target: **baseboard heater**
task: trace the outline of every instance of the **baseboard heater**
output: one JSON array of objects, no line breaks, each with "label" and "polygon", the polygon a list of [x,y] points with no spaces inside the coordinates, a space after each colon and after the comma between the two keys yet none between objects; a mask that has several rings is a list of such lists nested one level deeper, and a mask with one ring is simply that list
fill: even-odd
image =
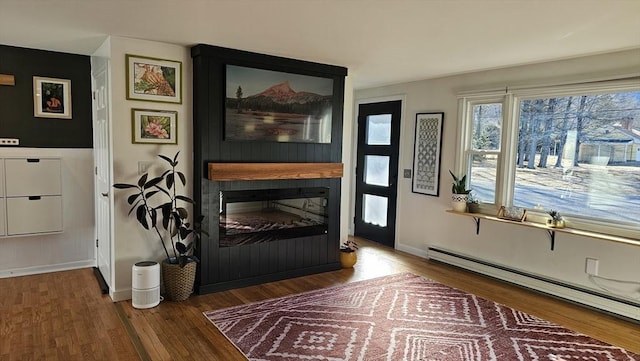
[{"label": "baseboard heater", "polygon": [[520,286],[531,289],[605,312],[640,324],[640,304],[580,287],[544,277],[528,273],[522,271],[446,250],[429,247],[428,252],[428,259],[452,265]]}]

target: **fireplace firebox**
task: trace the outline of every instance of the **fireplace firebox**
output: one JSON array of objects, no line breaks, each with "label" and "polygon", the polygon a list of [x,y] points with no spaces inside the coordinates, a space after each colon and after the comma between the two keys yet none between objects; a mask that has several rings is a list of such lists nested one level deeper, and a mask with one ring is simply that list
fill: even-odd
[{"label": "fireplace firebox", "polygon": [[328,230],[328,211],[329,188],[325,187],[302,188],[220,191],[219,247],[229,247],[303,237],[326,234]]}]

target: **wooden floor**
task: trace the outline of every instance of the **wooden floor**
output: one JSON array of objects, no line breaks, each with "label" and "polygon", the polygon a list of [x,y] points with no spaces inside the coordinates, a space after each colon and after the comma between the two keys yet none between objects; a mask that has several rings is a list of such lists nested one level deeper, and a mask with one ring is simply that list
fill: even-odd
[{"label": "wooden floor", "polygon": [[80,270],[5,279],[0,279],[0,361],[27,360],[238,360],[245,359],[217,330],[201,313],[204,311],[303,292],[340,284],[402,272],[412,272],[543,318],[611,344],[623,347],[640,354],[640,326],[636,324],[455,268],[409,255],[359,240],[358,262],[354,269],[342,270],[201,296],[193,296],[185,302],[164,302],[152,309],[140,310],[132,308],[130,301],[112,303],[109,297],[101,294],[91,269]]}]

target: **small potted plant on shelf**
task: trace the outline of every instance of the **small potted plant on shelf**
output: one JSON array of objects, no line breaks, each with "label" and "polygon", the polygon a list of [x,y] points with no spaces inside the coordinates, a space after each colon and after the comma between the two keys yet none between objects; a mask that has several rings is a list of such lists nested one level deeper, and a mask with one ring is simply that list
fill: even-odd
[{"label": "small potted plant on shelf", "polygon": [[478,213],[479,211],[479,199],[475,197],[475,195],[471,191],[468,195],[467,202],[466,200],[467,205],[467,209],[469,213]]},{"label": "small potted plant on shelf", "polygon": [[565,223],[564,222],[563,216],[561,215],[559,211],[554,210],[550,210],[548,213],[551,218],[547,220],[547,224],[549,227],[558,228],[564,228]]},{"label": "small potted plant on shelf", "polygon": [[472,191],[466,188],[466,175],[459,177],[453,174],[451,170],[449,171],[453,179],[452,188],[452,202],[451,202],[453,210],[457,212],[465,212],[467,208],[467,203],[468,195]]},{"label": "small potted plant on shelf", "polygon": [[343,268],[352,268],[357,261],[357,252],[358,246],[355,240],[348,238],[340,247],[340,260]]},{"label": "small potted plant on shelf", "polygon": [[183,205],[195,203],[192,199],[177,192],[177,184],[186,185],[186,178],[184,174],[177,170],[179,151],[172,159],[163,155],[157,155],[163,160],[167,162],[169,166],[160,176],[150,179],[148,173],[143,174],[135,184],[117,183],[112,186],[117,189],[130,189],[135,191],[126,199],[130,207],[129,215],[134,214],[139,224],[146,230],[154,230],[164,250],[166,258],[162,263],[162,276],[165,287],[165,295],[169,300],[181,301],[187,299],[192,292],[195,279],[197,257],[193,254],[203,234],[208,235],[200,226],[204,216],[199,216],[192,224],[189,220],[189,212]]}]

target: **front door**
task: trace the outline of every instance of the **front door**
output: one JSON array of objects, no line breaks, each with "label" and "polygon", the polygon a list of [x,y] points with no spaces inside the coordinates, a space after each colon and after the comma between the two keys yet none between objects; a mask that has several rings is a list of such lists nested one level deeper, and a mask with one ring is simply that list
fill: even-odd
[{"label": "front door", "polygon": [[402,104],[400,100],[376,103],[361,104],[358,109],[358,137],[356,175],[356,181],[355,224],[354,235],[380,243],[394,248],[395,242],[396,208],[397,194],[399,140],[401,111]]},{"label": "front door", "polygon": [[93,121],[94,143],[95,189],[95,207],[96,249],[97,266],[107,286],[111,289],[112,277],[111,279],[112,269],[111,240],[110,230],[111,226],[110,187],[110,151],[109,128],[109,60],[104,58],[91,57],[93,89]]}]

